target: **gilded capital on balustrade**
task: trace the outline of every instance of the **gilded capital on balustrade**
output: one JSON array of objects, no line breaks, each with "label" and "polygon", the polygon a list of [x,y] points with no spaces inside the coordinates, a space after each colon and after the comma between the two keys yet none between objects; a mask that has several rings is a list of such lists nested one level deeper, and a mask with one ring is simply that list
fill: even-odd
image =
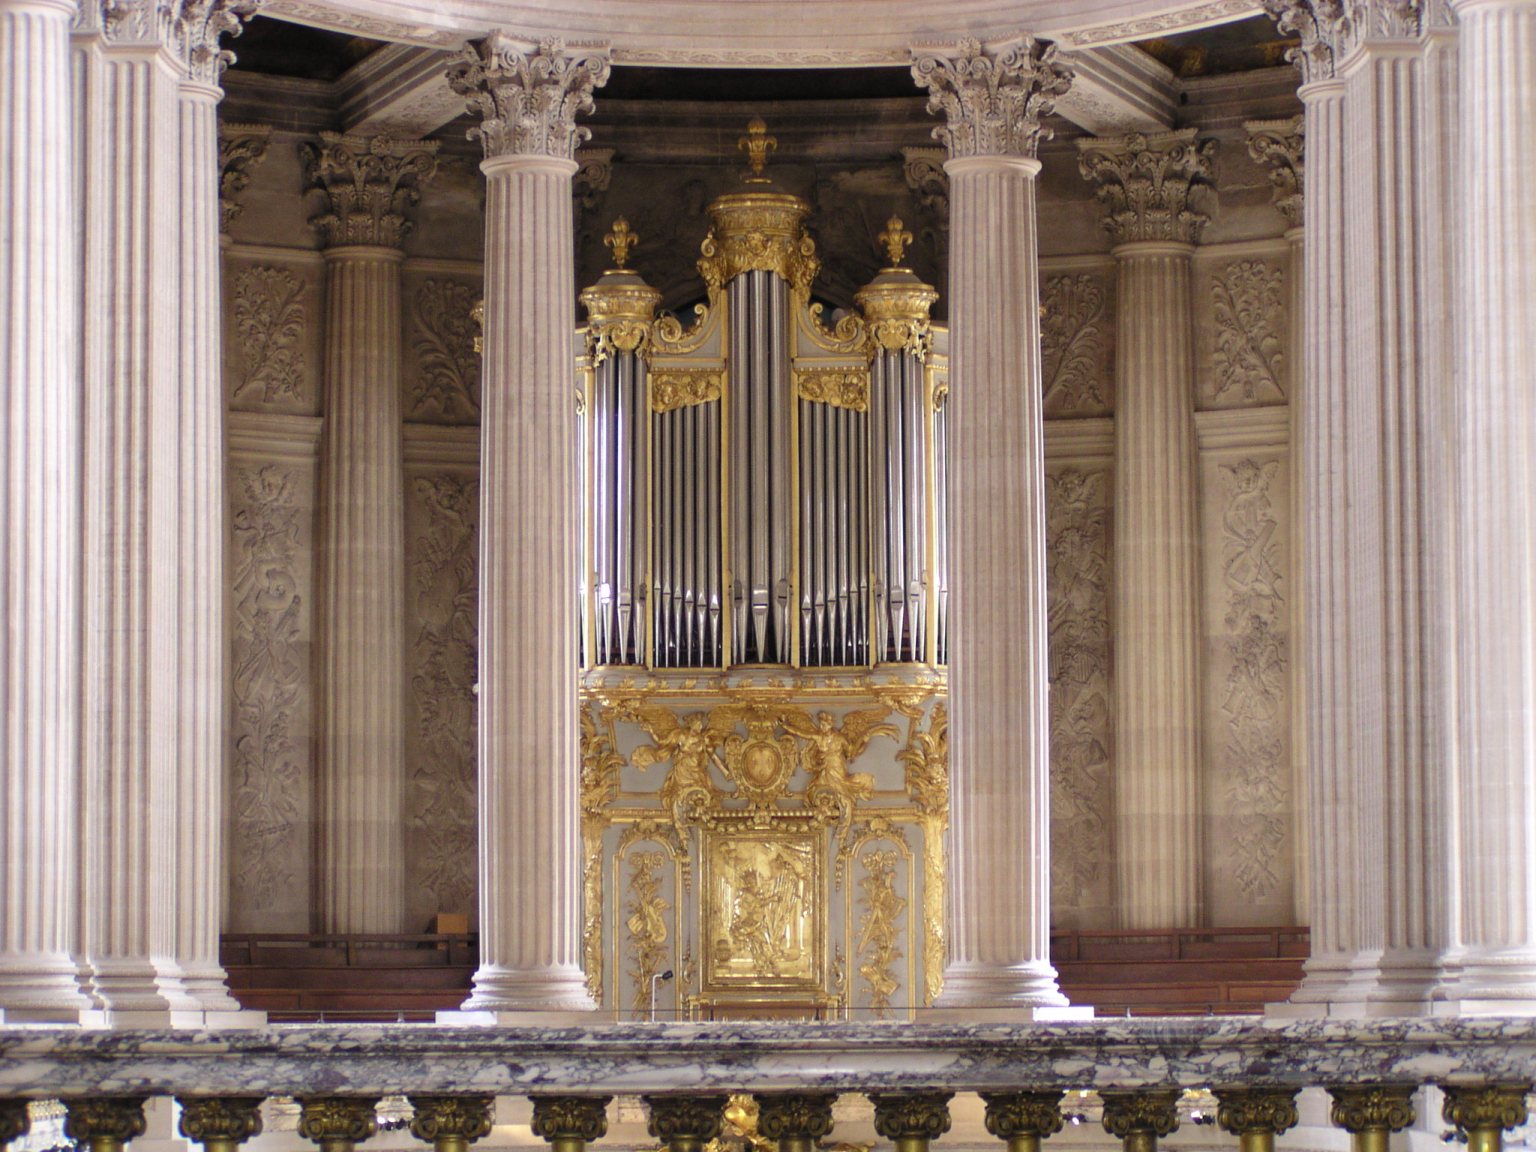
[{"label": "gilded capital on balustrade", "polygon": [[1167,241],[1193,245],[1210,217],[1191,206],[1200,195],[1215,188],[1212,159],[1216,141],[1197,139],[1198,129],[1190,128],[1150,135],[1134,133],[1119,137],[1079,140],[1079,167],[1084,178],[1097,184],[1096,195],[1107,211],[1103,224],[1116,244],[1144,241]]},{"label": "gilded capital on balustrade", "polygon": [[1442,1113],[1445,1120],[1464,1133],[1482,1130],[1508,1130],[1524,1124],[1528,1117],[1527,1097],[1531,1086],[1527,1084],[1496,1084],[1492,1085],[1460,1086],[1447,1085],[1442,1088],[1445,1096]]},{"label": "gilded capital on balustrade", "polygon": [[642,1098],[649,1109],[648,1130],[651,1136],[666,1141],[675,1152],[698,1149],[720,1135],[728,1097],[724,1095],[701,1096],[646,1096]]},{"label": "gilded capital on balustrade", "polygon": [[470,130],[470,138],[481,140],[486,157],[509,155],[539,155],[574,160],[576,149],[590,137],[590,130],[575,123],[578,116],[594,110],[593,90],[605,84],[611,71],[606,50],[587,46],[568,55],[563,41],[549,38],[530,51],[500,30],[466,46],[446,74],[451,89],[465,98],[470,112],[481,122]]},{"label": "gilded capital on balustrade", "polygon": [[319,1145],[324,1152],[346,1152],[354,1144],[370,1138],[377,1132],[376,1111],[378,1100],[370,1097],[309,1097],[300,1100],[301,1111],[298,1129],[300,1136]]},{"label": "gilded capital on balustrade", "polygon": [[1102,1124],[1106,1132],[1124,1141],[1144,1140],[1149,1137],[1165,1137],[1179,1127],[1177,1104],[1181,1094],[1178,1089],[1160,1091],[1102,1092],[1103,1106]]},{"label": "gilded capital on balustrade", "polygon": [[322,131],[319,145],[305,145],[302,150],[306,181],[313,192],[323,194],[322,210],[309,221],[321,233],[325,246],[364,245],[398,248],[412,226],[406,213],[419,201],[421,190],[437,172],[437,141],[399,140],[386,136],[362,137]]},{"label": "gilded capital on balustrade", "polygon": [[828,1135],[833,1127],[832,1108],[836,1094],[820,1093],[798,1094],[768,1094],[755,1096],[759,1111],[757,1125],[759,1134],[768,1139],[778,1141],[819,1140]]},{"label": "gilded capital on balustrade", "polygon": [[1064,1094],[1060,1091],[1036,1092],[980,1093],[986,1106],[985,1123],[988,1132],[1001,1139],[1012,1141],[1020,1137],[1046,1138],[1060,1131],[1064,1124],[1060,1105]]},{"label": "gilded capital on balustrade", "polygon": [[1368,1131],[1399,1131],[1412,1125],[1416,1115],[1412,1099],[1417,1089],[1415,1085],[1367,1085],[1329,1089],[1332,1100],[1331,1117],[1334,1124],[1352,1133]]},{"label": "gilded capital on balustrade", "polygon": [[461,1148],[488,1135],[492,1127],[494,1098],[489,1096],[434,1095],[408,1096],[413,1112],[410,1130],[417,1139],[443,1147]]},{"label": "gilded capital on balustrade", "polygon": [[611,1096],[534,1096],[533,1101],[532,1131],[550,1143],[574,1141],[590,1142],[601,1138],[607,1131],[607,1106],[611,1100]]},{"label": "gilded capital on balustrade", "polygon": [[946,122],[933,130],[934,137],[944,144],[950,157],[997,156],[1036,157],[1039,144],[1053,134],[1044,122],[1054,109],[1055,101],[1069,90],[1074,73],[1057,61],[1056,45],[1026,36],[993,51],[971,37],[947,47],[912,48],[912,73],[915,83],[929,91],[928,112],[943,115]]},{"label": "gilded capital on balustrade", "polygon": [[1297,1089],[1255,1088],[1220,1088],[1213,1090],[1218,1102],[1217,1123],[1225,1131],[1238,1136],[1251,1133],[1280,1134],[1295,1126],[1299,1120],[1296,1104]]},{"label": "gilded capital on balustrade", "polygon": [[262,1132],[261,1106],[264,1097],[178,1097],[180,1108],[179,1131],[183,1137],[214,1149],[235,1147]]},{"label": "gilded capital on balustrade", "polygon": [[143,1134],[146,1127],[144,1110],[146,1097],[93,1097],[65,1101],[66,1114],[63,1128],[65,1136],[76,1143],[89,1145],[93,1152],[113,1152],[127,1142]]},{"label": "gilded capital on balustrade", "polygon": [[894,1141],[929,1140],[937,1139],[950,1130],[951,1120],[948,1104],[953,1096],[953,1092],[910,1092],[897,1094],[869,1094],[874,1107],[874,1125],[878,1134]]}]

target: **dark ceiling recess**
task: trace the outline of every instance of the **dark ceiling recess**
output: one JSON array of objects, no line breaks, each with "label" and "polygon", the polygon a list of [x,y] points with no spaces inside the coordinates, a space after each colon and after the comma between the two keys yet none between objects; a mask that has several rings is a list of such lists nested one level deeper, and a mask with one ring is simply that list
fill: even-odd
[{"label": "dark ceiling recess", "polygon": [[250,20],[240,36],[226,42],[236,55],[235,69],[285,77],[309,79],[330,82],[337,80],[348,69],[384,46],[382,42],[346,33],[318,29],[257,15]]},{"label": "dark ceiling recess", "polygon": [[698,102],[761,103],[810,100],[848,100],[915,97],[926,95],[912,81],[910,69],[904,67],[825,69],[705,69],[614,66],[608,83],[597,94],[599,100],[668,100]]},{"label": "dark ceiling recess", "polygon": [[1286,37],[1279,33],[1273,20],[1266,16],[1258,16],[1226,24],[1139,42],[1135,45],[1165,65],[1182,78],[1237,73],[1285,65],[1287,50],[1300,44],[1298,39]]}]

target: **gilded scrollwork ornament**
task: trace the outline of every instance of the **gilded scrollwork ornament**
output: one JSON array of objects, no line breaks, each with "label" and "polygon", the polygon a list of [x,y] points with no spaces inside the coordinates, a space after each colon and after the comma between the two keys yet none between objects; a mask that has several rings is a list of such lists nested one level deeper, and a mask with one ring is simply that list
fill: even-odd
[{"label": "gilded scrollwork ornament", "polygon": [[443,1095],[413,1095],[408,1098],[414,1112],[409,1129],[417,1139],[434,1145],[437,1152],[466,1152],[468,1145],[483,1138],[490,1133],[493,1121],[494,1098],[489,1096]]},{"label": "gilded scrollwork ornament", "polygon": [[650,1135],[666,1142],[672,1152],[702,1152],[703,1146],[720,1135],[728,1099],[726,1095],[668,1096],[655,1095],[642,1097],[649,1110],[647,1129]]},{"label": "gilded scrollwork ornament", "polygon": [[980,1093],[986,1108],[985,1125],[989,1133],[1008,1142],[1010,1152],[1035,1152],[1040,1141],[1060,1131],[1063,1126],[1061,1103],[1064,1094],[1060,1091],[1032,1092]]},{"label": "gilded scrollwork ornament", "polygon": [[933,136],[944,144],[951,159],[981,156],[1035,157],[1040,143],[1051,138],[1052,131],[1044,122],[1054,109],[1056,99],[1068,92],[1074,74],[1057,60],[1056,46],[1027,36],[995,51],[983,47],[977,40],[968,37],[953,47],[913,49],[912,73],[915,83],[929,90],[928,112],[945,116],[945,123],[933,130]]},{"label": "gilded scrollwork ornament", "polygon": [[830,1093],[800,1093],[796,1094],[760,1094],[755,1097],[758,1107],[758,1132],[767,1139],[779,1142],[782,1152],[807,1152],[814,1143],[826,1137],[833,1128],[832,1108],[837,1096]]},{"label": "gilded scrollwork ornament", "polygon": [[895,1142],[899,1152],[921,1152],[929,1142],[943,1136],[951,1127],[951,1118],[948,1105],[953,1096],[952,1092],[911,1092],[896,1094],[871,1093],[869,1097],[874,1107],[874,1126],[878,1134]]},{"label": "gilded scrollwork ornament", "polygon": [[1297,1090],[1268,1087],[1241,1087],[1237,1088],[1218,1088],[1213,1090],[1218,1102],[1217,1123],[1225,1131],[1243,1138],[1247,1148],[1247,1138],[1255,1135],[1269,1138],[1267,1142],[1272,1146],[1272,1138],[1296,1126],[1300,1119],[1296,1103]]},{"label": "gilded scrollwork ornament", "polygon": [[1106,1092],[1102,1093],[1103,1105],[1102,1124],[1106,1132],[1122,1141],[1125,1152],[1154,1152],[1157,1139],[1167,1136],[1179,1127],[1177,1106],[1181,1093],[1175,1090],[1128,1092]]},{"label": "gilded scrollwork ornament", "polygon": [[579,145],[590,138],[590,129],[576,124],[576,117],[594,110],[593,90],[607,82],[611,67],[605,50],[584,49],[568,56],[563,40],[547,39],[531,52],[503,32],[495,31],[479,42],[465,46],[458,60],[448,69],[447,78],[452,90],[465,98],[470,112],[481,120],[468,134],[481,141],[486,157],[509,155],[542,155],[572,160]]},{"label": "gilded scrollwork ornament", "polygon": [[1524,1125],[1528,1118],[1528,1104],[1529,1084],[1444,1085],[1442,1089],[1445,1097],[1442,1112],[1444,1119],[1466,1137],[1469,1152],[1498,1152],[1502,1144],[1502,1132]]},{"label": "gilded scrollwork ornament", "polygon": [[1413,1085],[1362,1085],[1329,1089],[1332,1097],[1331,1118],[1335,1125],[1353,1134],[1371,1131],[1395,1132],[1408,1128],[1414,1123],[1416,1112],[1413,1101],[1417,1088]]},{"label": "gilded scrollwork ornament", "polygon": [[685,407],[719,400],[724,390],[725,372],[720,369],[699,369],[657,368],[650,373],[649,380],[652,410],[659,413]]},{"label": "gilded scrollwork ornament", "polygon": [[370,1097],[351,1097],[330,1096],[304,1098],[300,1100],[301,1109],[298,1130],[301,1137],[317,1144],[322,1152],[350,1152],[356,1143],[369,1139],[377,1132],[377,1099]]},{"label": "gilded scrollwork ornament", "polygon": [[64,1135],[73,1142],[88,1146],[91,1152],[120,1152],[124,1144],[144,1134],[146,1127],[145,1106],[146,1096],[104,1096],[65,1100]]},{"label": "gilded scrollwork ornament", "polygon": [[865,368],[825,367],[796,369],[794,373],[795,394],[802,400],[827,404],[831,406],[861,412],[868,411],[870,382],[869,371]]},{"label": "gilded scrollwork ornament", "polygon": [[600,1139],[607,1131],[607,1108],[612,1098],[608,1096],[534,1096],[531,1126],[533,1132],[553,1145],[555,1152],[579,1152],[585,1144]]},{"label": "gilded scrollwork ornament", "polygon": [[238,1146],[262,1132],[261,1106],[264,1098],[259,1096],[245,1097],[185,1097],[177,1099],[180,1106],[179,1131],[183,1137],[203,1145],[207,1152],[235,1152]]}]

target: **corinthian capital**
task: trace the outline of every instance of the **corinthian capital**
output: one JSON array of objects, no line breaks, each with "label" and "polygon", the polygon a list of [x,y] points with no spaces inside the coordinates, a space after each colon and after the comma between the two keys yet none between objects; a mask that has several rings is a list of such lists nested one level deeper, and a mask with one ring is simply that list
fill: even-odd
[{"label": "corinthian capital", "polygon": [[106,39],[113,42],[162,43],[173,53],[189,80],[216,85],[227,66],[235,60],[234,53],[220,47],[223,35],[239,36],[246,20],[258,10],[263,0],[101,0],[102,30]]},{"label": "corinthian capital", "polygon": [[1198,129],[1190,128],[1148,136],[1136,133],[1116,138],[1080,140],[1080,170],[1084,178],[1098,183],[1096,194],[1107,210],[1104,225],[1116,243],[1143,241],[1174,241],[1194,244],[1209,217],[1189,207],[1193,193],[1212,184],[1211,158],[1216,142],[1196,140]]},{"label": "corinthian capital", "polygon": [[607,82],[610,66],[605,51],[568,56],[561,40],[544,40],[533,54],[525,53],[514,40],[497,31],[481,41],[464,46],[460,59],[451,65],[446,76],[451,88],[466,99],[470,112],[482,118],[480,126],[470,129],[470,137],[481,139],[486,156],[529,154],[573,159],[576,148],[590,137],[590,130],[576,124],[576,117],[594,109],[592,91]]},{"label": "corinthian capital", "polygon": [[250,182],[252,173],[264,160],[269,142],[271,129],[269,125],[224,123],[219,126],[220,210],[220,232],[227,233],[231,223],[243,210],[237,199]]},{"label": "corinthian capital", "polygon": [[1248,148],[1250,156],[1257,162],[1269,164],[1274,204],[1292,227],[1300,227],[1303,221],[1304,167],[1304,117],[1298,116],[1283,120],[1246,121],[1243,126],[1249,137]]},{"label": "corinthian capital", "polygon": [[934,129],[933,136],[945,145],[951,158],[978,156],[1035,156],[1040,142],[1052,134],[1042,121],[1054,110],[1054,100],[1067,92],[1074,73],[1056,62],[1056,46],[1025,37],[1007,47],[991,53],[974,39],[966,39],[948,51],[913,49],[912,75],[916,84],[929,90],[928,112],[945,116],[946,123]]},{"label": "corinthian capital", "polygon": [[[1419,35],[1425,24],[1425,5],[1423,0],[1261,0],[1264,9],[1275,21],[1280,32],[1297,35],[1302,43],[1287,54],[1302,69],[1304,83],[1331,79],[1351,51],[1363,39],[1413,38]],[[1438,23],[1448,21],[1443,4],[1435,0],[1431,15]]]},{"label": "corinthian capital", "polygon": [[324,192],[325,208],[309,222],[321,232],[326,246],[357,245],[399,246],[411,226],[405,212],[419,200],[421,188],[436,174],[437,141],[399,141],[386,136],[362,137],[323,132],[320,144],[302,146],[306,180],[314,191]]}]

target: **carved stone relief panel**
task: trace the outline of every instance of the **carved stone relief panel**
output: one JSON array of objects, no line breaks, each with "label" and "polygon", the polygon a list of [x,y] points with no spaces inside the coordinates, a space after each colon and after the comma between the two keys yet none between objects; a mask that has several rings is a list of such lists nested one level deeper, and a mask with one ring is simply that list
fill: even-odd
[{"label": "carved stone relief panel", "polygon": [[406,813],[407,904],[410,922],[423,928],[436,912],[477,913],[476,863],[477,849],[476,773],[477,581],[479,483],[473,471],[420,464],[408,468],[406,481],[407,653],[410,687],[407,696],[405,738],[407,770]]},{"label": "carved stone relief panel", "polygon": [[229,472],[231,617],[230,816],[230,930],[238,932],[304,932],[310,928],[311,716],[311,650],[313,466],[295,461],[261,461],[242,458],[232,461]]},{"label": "carved stone relief panel", "polygon": [[478,423],[480,410],[480,358],[474,347],[476,328],[472,314],[481,292],[479,282],[463,276],[423,273],[409,268],[403,279],[404,346],[402,356],[402,408],[406,419],[412,422],[462,425]]},{"label": "carved stone relief panel", "polygon": [[1110,927],[1113,910],[1112,704],[1113,700],[1112,632],[1110,619],[1112,560],[1111,519],[1112,473],[1109,467],[1075,463],[1051,464],[1047,472],[1048,607],[1051,740],[1051,780],[1052,922],[1058,929]]},{"label": "carved stone relief panel", "polygon": [[322,270],[317,261],[298,252],[292,261],[232,252],[226,255],[224,277],[224,309],[223,370],[226,400],[231,410],[306,415],[315,415],[320,411],[323,297]]},{"label": "carved stone relief panel", "polygon": [[1201,409],[1234,408],[1285,404],[1290,396],[1293,367],[1290,363],[1287,277],[1290,273],[1288,253],[1284,250],[1201,259],[1197,264],[1195,309],[1197,320],[1198,405]]},{"label": "carved stone relief panel", "polygon": [[1043,270],[1041,290],[1041,329],[1045,416],[1050,417],[1107,415],[1113,410],[1115,315],[1113,270]]},{"label": "carved stone relief panel", "polygon": [[1205,602],[1205,734],[1207,837],[1207,886],[1213,923],[1224,925],[1290,923],[1293,894],[1294,793],[1290,741],[1290,625],[1291,617],[1289,464],[1280,425],[1280,444],[1243,443],[1212,448],[1207,434],[1201,460]]}]

